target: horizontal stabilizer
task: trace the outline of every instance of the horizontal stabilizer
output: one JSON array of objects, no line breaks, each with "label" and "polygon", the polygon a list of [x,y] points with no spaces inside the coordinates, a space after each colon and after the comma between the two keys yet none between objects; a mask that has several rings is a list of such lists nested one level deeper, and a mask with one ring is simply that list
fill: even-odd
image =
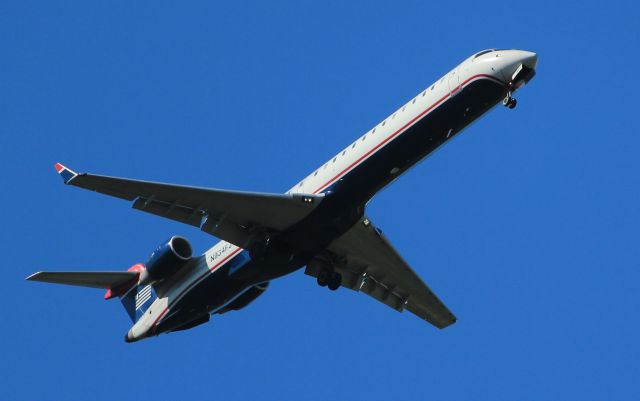
[{"label": "horizontal stabilizer", "polygon": [[107,289],[116,289],[130,282],[132,286],[137,281],[139,272],[37,272],[26,278],[26,280],[69,285]]}]

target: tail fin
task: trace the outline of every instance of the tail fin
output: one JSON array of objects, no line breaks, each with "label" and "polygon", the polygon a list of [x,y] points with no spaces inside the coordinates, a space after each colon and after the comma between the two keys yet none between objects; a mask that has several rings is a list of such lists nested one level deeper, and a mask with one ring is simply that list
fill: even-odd
[{"label": "tail fin", "polygon": [[121,302],[127,312],[133,323],[137,322],[138,319],[143,316],[146,311],[157,297],[156,293],[151,284],[141,285],[134,285],[128,292],[121,296]]},{"label": "tail fin", "polygon": [[136,264],[130,268],[125,272],[37,272],[28,277],[27,280],[96,288],[103,288],[107,290],[104,299],[111,299],[119,296],[122,303],[131,319],[134,323],[143,315],[151,304],[157,297],[155,291],[151,285],[143,284],[138,283],[140,274],[146,267],[142,264]]}]

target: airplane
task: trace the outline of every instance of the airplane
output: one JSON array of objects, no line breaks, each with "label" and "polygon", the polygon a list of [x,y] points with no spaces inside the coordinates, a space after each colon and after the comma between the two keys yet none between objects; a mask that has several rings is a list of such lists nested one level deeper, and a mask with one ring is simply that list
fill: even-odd
[{"label": "airplane", "polygon": [[365,213],[366,206],[374,195],[499,103],[511,109],[517,104],[513,94],[532,79],[536,72],[537,54],[528,51],[488,49],[472,55],[346,147],[283,194],[246,192],[168,184],[75,172],[62,164],[54,164],[65,184],[90,190],[129,201],[135,209],[191,225],[222,240],[200,256],[194,256],[190,243],[184,237],[174,236],[157,247],[146,262],[135,264],[126,271],[78,272],[36,272],[26,280],[106,289],[105,300],[119,297],[133,324],[124,337],[127,343],[163,334],[189,329],[209,321],[211,316],[243,309],[267,290],[270,281],[305,267],[304,273],[316,278],[318,284],[334,291],[341,287],[364,293],[398,311],[407,310],[441,329],[456,322],[456,317],[418,276]]}]

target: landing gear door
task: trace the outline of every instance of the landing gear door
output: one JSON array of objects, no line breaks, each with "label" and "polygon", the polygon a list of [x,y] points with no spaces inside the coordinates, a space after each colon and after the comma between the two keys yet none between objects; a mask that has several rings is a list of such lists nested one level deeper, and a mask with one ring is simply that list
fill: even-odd
[{"label": "landing gear door", "polygon": [[457,69],[455,69],[448,74],[448,83],[450,95],[452,97],[459,93],[461,89],[459,79],[459,73]]}]

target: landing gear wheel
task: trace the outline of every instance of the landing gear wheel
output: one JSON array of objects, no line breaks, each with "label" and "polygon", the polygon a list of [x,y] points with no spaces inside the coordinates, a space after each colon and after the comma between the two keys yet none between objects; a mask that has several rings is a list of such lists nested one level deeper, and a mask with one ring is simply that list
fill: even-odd
[{"label": "landing gear wheel", "polygon": [[323,287],[328,286],[332,277],[331,272],[330,272],[326,270],[321,270],[318,275],[317,278],[317,282],[319,286]]},{"label": "landing gear wheel", "polygon": [[342,279],[342,275],[336,272],[333,272],[333,273],[330,280],[328,284],[328,288],[333,291],[337,290],[340,287]]},{"label": "landing gear wheel", "polygon": [[517,100],[511,96],[511,93],[508,93],[506,97],[503,100],[503,105],[508,108],[511,109],[515,108],[517,104]]}]

